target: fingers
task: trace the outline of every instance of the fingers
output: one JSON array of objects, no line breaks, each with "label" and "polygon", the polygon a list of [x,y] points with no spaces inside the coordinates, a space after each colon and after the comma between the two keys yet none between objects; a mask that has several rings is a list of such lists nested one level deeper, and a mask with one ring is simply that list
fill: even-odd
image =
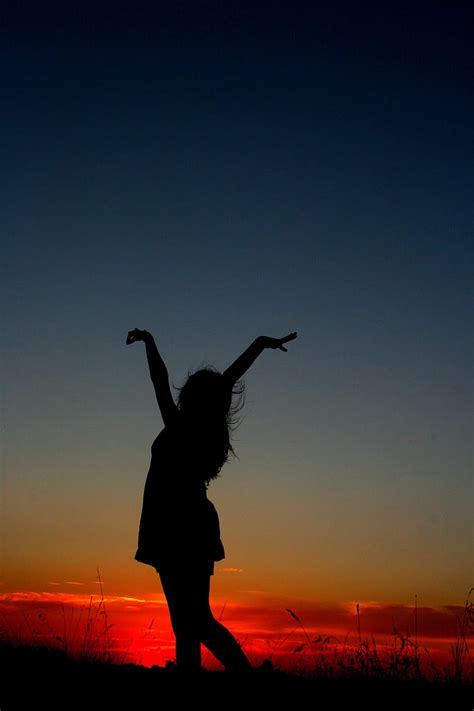
[{"label": "fingers", "polygon": [[129,331],[127,336],[126,343],[127,344],[131,344],[135,342],[138,329],[134,328],[136,329]]},{"label": "fingers", "polygon": [[282,344],[295,339],[297,336],[297,332],[293,332],[288,335],[287,336],[280,339],[278,339],[279,343],[278,348],[286,352],[287,352],[287,348],[283,347],[283,345]]}]

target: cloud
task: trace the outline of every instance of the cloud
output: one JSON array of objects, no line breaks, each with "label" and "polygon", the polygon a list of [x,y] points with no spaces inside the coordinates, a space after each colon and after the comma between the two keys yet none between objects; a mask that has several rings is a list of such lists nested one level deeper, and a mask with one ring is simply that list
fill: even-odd
[{"label": "cloud", "polygon": [[163,607],[167,605],[164,595],[157,599],[156,597],[144,598],[138,598],[127,596],[121,596],[78,593],[52,592],[16,591],[18,592],[0,593],[0,605],[3,603],[4,610],[7,606],[12,610],[12,607],[27,606],[34,608],[39,605],[48,605],[52,606],[69,605],[98,605],[103,599],[103,603],[109,607],[120,609],[126,604],[132,603],[140,605],[143,610],[150,608]]},{"label": "cloud", "polygon": [[[213,597],[211,601],[212,608],[217,611],[225,604],[224,623],[248,635],[257,634],[264,637],[305,629],[308,635],[331,634],[335,636],[356,635],[358,627],[356,606],[353,602],[337,603],[282,599],[261,595],[261,591],[253,591],[254,597],[245,602]],[[102,596],[82,593],[16,591],[0,594],[0,606],[5,611],[34,610],[40,606],[83,605],[98,605],[102,600],[107,607],[118,614],[129,606],[129,614],[158,610],[166,611],[167,604],[164,595],[159,596],[153,595],[140,597],[106,595]],[[415,621],[414,606],[373,602],[359,604],[359,619],[362,638],[374,636],[378,639],[393,635],[394,631],[413,636],[415,631]],[[417,631],[419,639],[453,639],[456,634],[456,617],[462,618],[465,608],[460,605],[451,605],[438,608],[417,606]],[[296,615],[298,621],[287,611],[288,607]]]},{"label": "cloud", "polygon": [[243,569],[239,568],[227,567],[229,568],[223,568],[222,571],[228,573],[239,573],[243,572]]}]

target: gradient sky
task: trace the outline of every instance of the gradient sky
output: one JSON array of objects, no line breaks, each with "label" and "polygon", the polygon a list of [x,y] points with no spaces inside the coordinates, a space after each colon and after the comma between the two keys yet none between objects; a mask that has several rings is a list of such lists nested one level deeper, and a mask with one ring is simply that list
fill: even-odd
[{"label": "gradient sky", "polygon": [[265,351],[246,376],[246,403],[233,442],[239,459],[231,459],[208,491],[220,514],[226,560],[216,566],[213,593],[230,601],[264,600],[269,596],[338,603],[357,600],[410,604],[416,595],[427,605],[462,604],[472,581],[472,335],[470,279],[472,274],[472,59],[468,49],[467,13],[455,3],[412,14],[361,8],[324,10],[231,10],[217,20],[206,3],[194,14],[163,15],[158,24],[137,24],[120,12],[96,25],[9,25],[2,57],[1,163],[2,365],[1,575],[3,591],[68,590],[67,580],[93,588],[98,565],[108,594],[142,597],[162,591],[155,570],[134,561],[143,490],[153,440],[163,426],[148,372],[143,344],[125,345],[127,331],[136,327],[152,331],[175,386],[203,362],[224,369],[257,335],[281,336],[298,331],[287,352]]}]

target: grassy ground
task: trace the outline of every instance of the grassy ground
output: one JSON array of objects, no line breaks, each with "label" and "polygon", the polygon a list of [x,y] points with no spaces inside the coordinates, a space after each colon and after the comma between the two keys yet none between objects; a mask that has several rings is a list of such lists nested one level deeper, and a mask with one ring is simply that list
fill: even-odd
[{"label": "grassy ground", "polygon": [[[206,671],[190,676],[182,676],[173,666],[148,668],[128,661],[127,653],[119,651],[109,633],[110,627],[102,591],[99,604],[89,604],[74,615],[63,610],[63,624],[60,634],[42,612],[37,612],[34,621],[25,614],[22,628],[10,625],[5,615],[0,630],[0,711],[51,709],[148,709],[188,704],[213,708],[222,707],[268,708],[290,705],[291,709],[305,705],[317,709],[331,709],[362,707],[366,709],[435,709],[472,711],[474,707],[473,669],[468,642],[474,623],[474,607],[470,599],[472,589],[467,597],[463,616],[458,621],[456,640],[452,647],[452,661],[446,668],[426,667],[423,652],[416,639],[394,630],[393,644],[389,649],[380,648],[361,634],[358,607],[358,645],[331,648],[331,638],[322,636],[312,639],[297,614],[291,610],[287,610],[301,631],[302,641],[294,650],[292,660],[301,662],[302,673],[291,673],[273,667],[269,659],[251,674],[237,675],[219,671]],[[271,653],[277,666],[279,657]]]},{"label": "grassy ground", "polygon": [[0,666],[1,672],[0,711],[39,709],[141,709],[162,708],[169,705],[203,705],[210,708],[228,706],[270,707],[282,704],[296,708],[303,705],[321,709],[352,708],[356,707],[373,708],[472,710],[474,698],[472,685],[465,681],[429,681],[424,678],[403,680],[371,678],[362,675],[342,678],[294,675],[272,669],[271,664],[245,676],[238,676],[223,672],[204,671],[192,677],[183,677],[172,668],[154,667],[150,669],[139,665],[73,659],[61,650],[23,645],[16,646],[4,641],[0,646]]}]

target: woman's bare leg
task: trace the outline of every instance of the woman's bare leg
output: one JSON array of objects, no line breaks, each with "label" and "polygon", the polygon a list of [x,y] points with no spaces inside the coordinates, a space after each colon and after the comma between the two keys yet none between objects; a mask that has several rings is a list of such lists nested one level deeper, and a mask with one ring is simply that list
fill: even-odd
[{"label": "woman's bare leg", "polygon": [[188,672],[201,670],[201,643],[195,625],[193,605],[189,605],[189,592],[186,588],[186,581],[182,573],[160,573],[161,583],[167,600],[172,626],[176,640],[176,663],[179,670]]},{"label": "woman's bare leg", "polygon": [[202,642],[223,665],[229,671],[251,671],[252,667],[247,657],[239,644],[230,631],[214,618],[211,613],[212,620],[208,620],[207,625],[202,638]]},{"label": "woman's bare leg", "polygon": [[198,671],[201,666],[201,658],[200,643],[202,642],[221,663],[229,671],[244,671],[251,670],[252,666],[237,641],[227,628],[214,618],[209,604],[210,576],[206,571],[198,570],[194,571],[180,571],[175,573],[159,574],[168,604],[172,624],[176,639],[176,657],[177,667],[184,671]]}]

